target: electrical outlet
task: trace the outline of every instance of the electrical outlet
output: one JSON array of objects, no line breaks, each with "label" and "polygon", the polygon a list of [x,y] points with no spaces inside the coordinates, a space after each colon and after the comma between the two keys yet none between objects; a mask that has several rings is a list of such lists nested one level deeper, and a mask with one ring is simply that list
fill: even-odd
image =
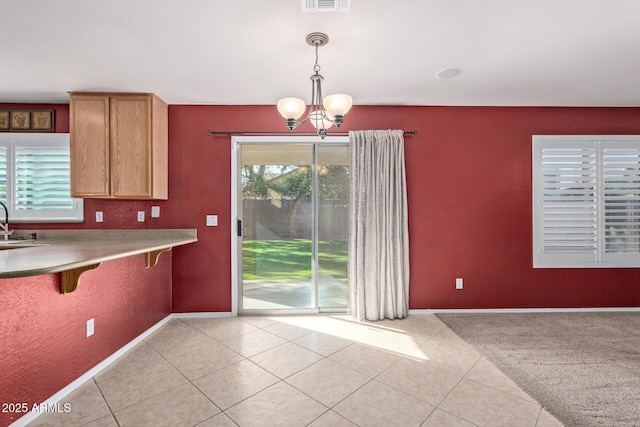
[{"label": "electrical outlet", "polygon": [[87,320],[86,325],[86,337],[90,337],[91,336],[94,334],[94,318],[90,318],[92,319]]},{"label": "electrical outlet", "polygon": [[138,211],[137,216],[137,221],[140,222],[144,222],[145,220],[145,212],[143,211]]},{"label": "electrical outlet", "polygon": [[206,218],[206,226],[217,226],[218,224],[218,216],[216,215],[207,215]]},{"label": "electrical outlet", "polygon": [[151,209],[151,216],[152,218],[156,218],[160,217],[160,206],[152,206]]},{"label": "electrical outlet", "polygon": [[103,212],[101,211],[96,211],[96,222],[103,222]]},{"label": "electrical outlet", "polygon": [[461,278],[456,278],[456,289],[463,289],[463,279]]}]

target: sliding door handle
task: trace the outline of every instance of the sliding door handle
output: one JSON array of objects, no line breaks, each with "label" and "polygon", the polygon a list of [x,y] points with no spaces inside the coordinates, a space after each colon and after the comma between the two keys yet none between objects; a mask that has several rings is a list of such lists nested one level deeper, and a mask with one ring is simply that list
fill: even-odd
[{"label": "sliding door handle", "polygon": [[237,236],[241,237],[243,235],[242,220],[237,220]]}]

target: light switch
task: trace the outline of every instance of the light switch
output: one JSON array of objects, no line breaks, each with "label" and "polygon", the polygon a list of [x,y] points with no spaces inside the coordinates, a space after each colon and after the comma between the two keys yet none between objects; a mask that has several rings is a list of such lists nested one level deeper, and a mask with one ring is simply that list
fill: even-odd
[{"label": "light switch", "polygon": [[160,217],[160,206],[152,206],[151,209],[151,216],[152,218],[156,218]]},{"label": "light switch", "polygon": [[206,226],[217,226],[218,224],[218,216],[216,215],[207,215],[206,218]]}]

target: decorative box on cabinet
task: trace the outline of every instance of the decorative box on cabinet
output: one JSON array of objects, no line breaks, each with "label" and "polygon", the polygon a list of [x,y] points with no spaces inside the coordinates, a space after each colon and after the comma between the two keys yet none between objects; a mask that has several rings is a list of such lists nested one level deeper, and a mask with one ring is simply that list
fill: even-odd
[{"label": "decorative box on cabinet", "polygon": [[73,197],[90,198],[147,199],[168,199],[168,108],[166,103],[154,94],[104,93],[70,93],[71,192]]}]

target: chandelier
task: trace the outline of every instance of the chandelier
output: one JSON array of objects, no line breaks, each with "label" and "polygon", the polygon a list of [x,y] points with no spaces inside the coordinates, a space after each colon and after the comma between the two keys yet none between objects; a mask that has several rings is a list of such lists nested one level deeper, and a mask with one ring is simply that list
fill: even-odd
[{"label": "chandelier", "polygon": [[311,101],[307,115],[303,120],[297,120],[302,116],[306,109],[306,103],[301,99],[292,97],[280,99],[277,103],[277,108],[282,117],[286,119],[286,124],[289,130],[293,131],[296,127],[302,125],[309,120],[317,130],[318,134],[323,138],[327,135],[327,131],[334,123],[339,129],[344,121],[344,115],[346,115],[352,106],[352,97],[345,94],[335,94],[327,96],[323,98],[321,84],[323,80],[323,76],[319,74],[320,66],[318,63],[318,48],[327,44],[329,40],[328,36],[324,33],[314,32],[305,37],[308,44],[315,47],[316,60],[313,69],[314,73],[310,78],[312,85],[312,90]]}]

